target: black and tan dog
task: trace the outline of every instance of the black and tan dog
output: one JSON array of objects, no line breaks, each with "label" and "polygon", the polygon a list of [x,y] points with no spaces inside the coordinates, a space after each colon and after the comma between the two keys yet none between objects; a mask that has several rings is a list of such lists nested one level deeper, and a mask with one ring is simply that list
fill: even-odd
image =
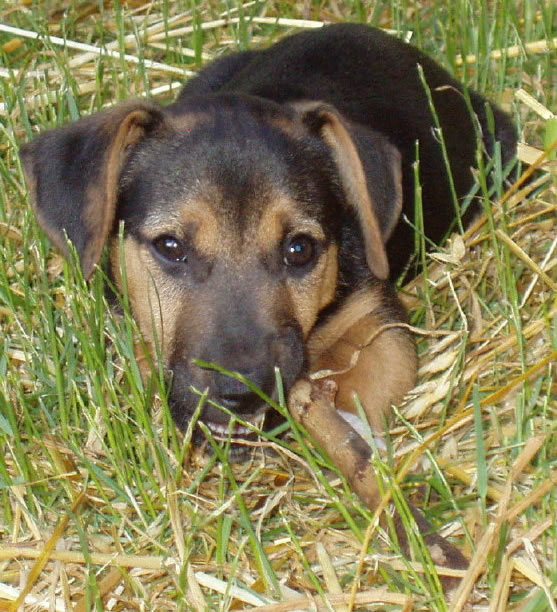
[{"label": "black and tan dog", "polygon": [[[134,314],[147,341],[161,346],[164,365],[172,379],[171,402],[177,423],[186,425],[199,400],[192,388],[209,390],[209,397],[249,421],[266,411],[259,398],[240,382],[194,363],[198,358],[239,372],[272,395],[278,365],[286,388],[307,372],[329,371],[338,384],[337,407],[353,413],[353,392],[358,394],[372,425],[379,428],[391,404],[398,402],[414,383],[416,362],[413,340],[403,328],[384,325],[404,321],[405,314],[388,280],[400,272],[414,249],[413,231],[400,215],[413,219],[416,151],[419,147],[419,169],[426,236],[439,241],[455,217],[454,194],[460,200],[471,189],[478,142],[490,156],[500,141],[503,163],[513,156],[517,137],[508,116],[474,92],[467,93],[447,72],[414,48],[378,30],[361,25],[330,26],[288,37],[266,50],[232,54],[214,62],[188,82],[175,103],[163,108],[149,101],[133,100],[44,134],[21,150],[38,221],[55,244],[66,252],[66,237],[76,246],[86,278],[91,275],[107,243],[114,280],[120,285],[120,257],[125,261],[128,290]],[[221,431],[230,418],[226,413],[206,404],[200,417],[215,431]],[[438,119],[452,175],[451,187],[436,125],[417,66],[421,64]],[[119,252],[118,223],[124,222],[123,253]]]}]

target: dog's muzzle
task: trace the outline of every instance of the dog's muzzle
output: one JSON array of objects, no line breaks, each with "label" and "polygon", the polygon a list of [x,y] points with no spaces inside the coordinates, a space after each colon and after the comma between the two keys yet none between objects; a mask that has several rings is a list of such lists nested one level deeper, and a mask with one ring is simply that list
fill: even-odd
[{"label": "dog's muzzle", "polygon": [[[269,334],[248,344],[244,340],[241,344],[241,350],[233,350],[230,341],[218,344],[219,351],[203,351],[205,358],[191,362],[182,360],[171,367],[172,383],[170,402],[175,421],[183,430],[187,427],[200,402],[204,400],[198,419],[204,423],[215,436],[220,438],[229,436],[233,438],[250,440],[254,438],[252,429],[236,421],[231,424],[231,418],[235,417],[259,429],[263,427],[266,415],[270,407],[261,395],[277,400],[276,367],[279,372],[282,386],[286,392],[303,373],[305,368],[305,358],[302,334],[296,325],[282,327],[280,333]],[[220,366],[230,372],[238,373],[240,377],[231,376],[218,370],[213,366]],[[222,351],[223,345],[227,349],[225,355]]]}]

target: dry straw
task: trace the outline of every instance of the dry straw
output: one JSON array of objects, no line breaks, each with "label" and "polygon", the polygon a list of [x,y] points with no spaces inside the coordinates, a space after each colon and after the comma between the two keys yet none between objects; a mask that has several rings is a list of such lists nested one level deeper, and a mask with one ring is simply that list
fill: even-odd
[{"label": "dry straw", "polygon": [[[446,248],[431,256],[427,272],[404,288],[405,299],[412,311],[424,309],[426,325],[416,334],[421,351],[420,384],[399,412],[409,423],[394,426],[391,432],[396,482],[405,484],[408,475],[431,471],[446,482],[465,519],[448,523],[444,532],[472,558],[468,571],[439,570],[463,578],[453,600],[443,608],[457,612],[478,601],[490,612],[505,612],[512,597],[530,601],[542,592],[552,610],[556,610],[548,569],[554,561],[554,510],[542,512],[555,501],[557,477],[549,443],[556,435],[555,383],[550,382],[557,358],[553,325],[557,319],[556,195],[549,156],[533,142],[522,144],[518,154],[530,168],[462,237],[453,237]],[[124,504],[118,525],[102,524],[103,503],[112,502],[107,480],[85,480],[86,469],[60,437],[53,437],[46,446],[60,469],[51,477],[63,481],[74,500],[73,515],[87,512],[98,521],[87,526],[88,550],[68,527],[71,513],[58,507],[56,522],[48,509],[35,510],[26,483],[11,487],[6,497],[14,514],[0,542],[0,609],[87,610],[86,586],[95,573],[96,595],[107,609],[132,609],[146,605],[159,610],[179,609],[184,597],[192,610],[253,609],[275,612],[306,609],[346,611],[389,605],[405,611],[427,609],[428,601],[417,588],[413,597],[395,591],[425,578],[430,569],[419,562],[407,563],[395,555],[377,521],[386,501],[370,521],[330,472],[320,473],[311,453],[302,457],[269,441],[277,455],[255,454],[252,465],[230,467],[241,492],[228,493],[221,468],[196,464],[192,456],[179,481],[163,484],[169,523],[165,529],[149,518],[141,494],[127,491],[134,503]],[[211,35],[202,52],[177,48],[175,53],[209,58],[231,45],[234,28],[244,23],[239,11],[252,9],[254,2],[208,15],[194,23],[191,11],[162,17],[152,5],[145,3],[133,14],[146,17],[142,37],[131,26],[122,38],[103,47],[0,24],[0,31],[11,36],[42,40],[64,52],[84,103],[98,90],[94,65],[99,56],[148,70],[151,95],[164,97],[180,83],[168,79],[189,75],[191,71],[149,58],[160,52],[160,40],[172,46],[176,37],[203,30]],[[47,110],[65,76],[56,60],[43,55],[40,61],[15,70],[1,69],[0,79],[22,82],[23,102],[30,109]],[[264,575],[238,522],[238,494],[244,499],[278,581],[277,592],[265,595]],[[12,329],[13,308],[0,305],[0,323],[10,340],[5,357],[16,372],[31,358]],[[557,40],[537,40],[489,52],[493,61],[521,54],[549,54]],[[250,23],[280,27],[321,27],[324,20],[279,18],[262,8]],[[533,401],[530,435],[521,440],[516,419],[526,388],[540,389]],[[518,92],[518,112],[541,124],[551,113],[540,101]],[[115,476],[100,435],[85,451],[106,479]],[[478,510],[478,423],[483,424],[485,506]],[[9,220],[0,221],[0,234],[21,252],[23,233]],[[203,543],[192,556],[187,535],[200,516],[207,520],[198,537]],[[515,283],[519,290],[517,320],[510,320],[512,309],[499,307]],[[229,534],[227,555],[218,551],[219,537],[216,526]],[[502,283],[507,267],[522,272],[505,287]],[[8,453],[6,463],[12,476],[20,473]],[[17,106],[9,117],[22,134]],[[456,63],[474,64],[478,58],[469,54]],[[37,382],[26,378],[24,389],[35,390]],[[497,575],[491,576],[495,555],[499,557]],[[262,537],[269,529],[278,532],[272,540]],[[421,489],[409,491],[419,505]],[[133,95],[145,94],[140,85],[134,85]],[[49,261],[59,274],[59,259]],[[57,295],[63,304],[66,297],[62,288]],[[180,465],[172,450],[169,462]],[[15,190],[24,191],[19,176]],[[374,541],[373,555],[366,543]],[[545,453],[545,465],[536,459]],[[8,118],[6,104],[0,111]]]}]

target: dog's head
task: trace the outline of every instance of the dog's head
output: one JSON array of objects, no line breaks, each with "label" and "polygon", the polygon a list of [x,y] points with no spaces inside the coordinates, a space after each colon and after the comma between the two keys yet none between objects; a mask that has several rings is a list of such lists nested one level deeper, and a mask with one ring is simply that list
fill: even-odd
[{"label": "dog's head", "polygon": [[[314,101],[279,105],[257,98],[218,94],[202,100],[194,99],[163,108],[146,101],[131,101],[41,135],[21,151],[34,206],[41,226],[60,249],[66,251],[68,238],[77,249],[86,278],[91,275],[106,243],[109,247],[112,276],[122,286],[121,261],[125,264],[128,294],[137,322],[148,343],[158,347],[172,380],[171,403],[178,424],[186,424],[199,399],[192,389],[207,390],[211,398],[249,421],[263,411],[262,403],[243,383],[195,363],[197,359],[239,372],[271,396],[275,385],[274,367],[280,368],[286,389],[307,369],[306,343],[314,328],[334,311],[337,303],[371,277],[387,279],[388,267],[384,245],[399,216],[401,206],[399,153],[380,135],[345,121],[332,107]],[[216,430],[226,425],[229,416],[207,404],[201,417]],[[124,223],[123,254],[117,232],[120,221]]]}]

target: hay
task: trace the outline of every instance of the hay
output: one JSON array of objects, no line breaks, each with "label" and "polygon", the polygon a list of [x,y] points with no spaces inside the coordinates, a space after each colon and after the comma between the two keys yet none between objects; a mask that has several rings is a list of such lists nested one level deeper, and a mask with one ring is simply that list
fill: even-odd
[{"label": "hay", "polygon": [[[259,609],[272,611],[310,609],[347,611],[353,609],[463,609],[472,602],[491,612],[512,609],[511,601],[533,602],[542,594],[553,610],[555,537],[556,443],[555,363],[556,279],[556,183],[545,176],[514,185],[463,237],[454,236],[443,250],[431,255],[427,273],[402,290],[420,332],[416,334],[421,356],[420,383],[400,410],[400,419],[390,432],[393,480],[402,485],[414,504],[428,510],[443,532],[472,559],[468,572],[439,570],[463,579],[451,605],[428,597],[430,567],[400,559],[389,532],[380,529],[345,487],[318,452],[301,447],[290,435],[287,443],[261,442],[274,456],[256,450],[249,464],[225,466],[185,453],[168,432],[160,399],[155,398],[154,436],[137,442],[136,454],[108,442],[104,408],[116,427],[128,420],[142,432],[133,411],[122,413],[122,407],[138,400],[129,382],[129,399],[117,391],[127,380],[127,361],[116,344],[106,346],[114,381],[98,392],[81,361],[76,362],[75,396],[67,412],[76,419],[50,432],[41,393],[57,371],[57,357],[39,347],[54,346],[64,337],[66,321],[78,322],[81,314],[70,306],[74,300],[86,315],[92,307],[88,289],[71,286],[56,255],[50,255],[49,268],[54,284],[43,284],[41,255],[35,228],[29,229],[22,178],[12,147],[1,146],[8,172],[2,179],[9,197],[0,226],[0,234],[11,259],[2,259],[5,299],[0,306],[0,324],[6,341],[2,365],[9,373],[1,383],[0,432],[4,457],[0,465],[4,509],[0,524],[0,609],[86,610],[102,604],[106,610]],[[166,13],[157,3],[132,3],[121,30],[109,13],[90,7],[71,27],[74,46],[54,20],[46,54],[37,43],[27,52],[23,36],[40,36],[28,26],[13,30],[2,46],[14,63],[0,74],[18,92],[19,101],[3,101],[0,111],[9,126],[10,143],[24,140],[28,112],[45,125],[51,124],[51,109],[64,108],[63,95],[78,101],[84,112],[128,95],[150,94],[164,101],[179,86],[174,75],[191,73],[163,57],[210,59],[229,47],[251,3],[224,11]],[[275,37],[274,31],[259,30],[255,24],[285,27],[317,27],[332,14],[307,15],[291,7],[296,19],[275,15],[271,5],[260,9],[250,25],[253,35]],[[35,294],[47,294],[67,316],[54,322],[52,337],[46,337],[44,312],[26,310],[25,301]],[[555,170],[534,140],[520,148],[525,161],[546,173]],[[518,109],[531,124],[542,125],[545,108],[539,99],[533,107],[542,115],[533,117],[521,94]],[[117,78],[98,85],[98,60],[127,80],[125,93]],[[210,32],[202,49],[170,37],[201,31]],[[521,52],[548,53],[550,41],[532,41],[520,47]],[[92,36],[99,21],[113,38],[104,46]],[[100,321],[98,338],[110,335],[116,323]],[[94,338],[94,320],[85,316],[88,338]],[[506,52],[494,49],[490,56],[498,61]],[[31,408],[38,419],[34,425],[28,421]],[[75,90],[69,85],[67,67],[75,81]],[[50,355],[42,370],[35,364]],[[461,61],[472,63],[477,59],[468,54]]]}]

